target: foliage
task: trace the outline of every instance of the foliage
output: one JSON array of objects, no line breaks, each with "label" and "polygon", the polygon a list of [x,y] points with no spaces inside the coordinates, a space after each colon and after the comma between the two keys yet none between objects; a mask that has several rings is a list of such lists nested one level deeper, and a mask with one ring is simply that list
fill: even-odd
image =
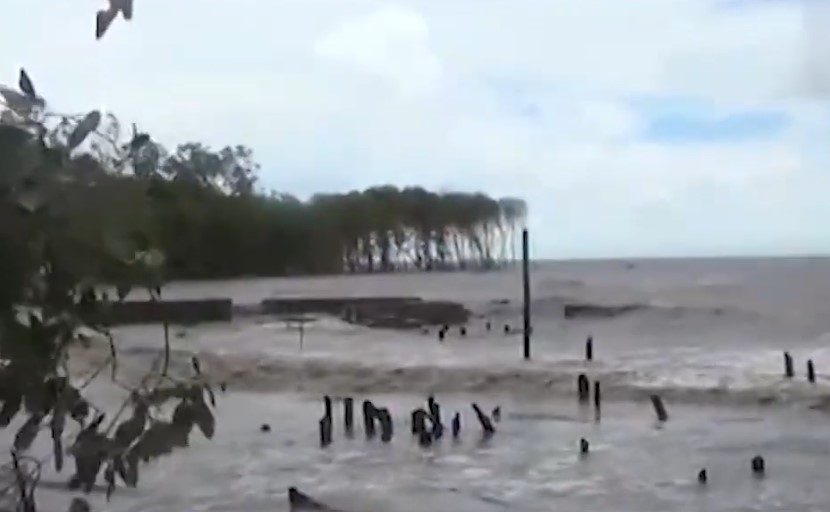
[{"label": "foliage", "polygon": [[[102,475],[110,495],[116,486],[116,475],[129,487],[138,483],[139,465],[187,445],[190,432],[195,426],[209,439],[215,430],[213,414],[214,395],[195,358],[193,377],[183,380],[168,376],[169,342],[165,325],[165,346],[156,371],[150,373],[132,390],[120,410],[110,417],[84,396],[88,385],[108,367],[113,382],[129,389],[118,377],[116,345],[106,324],[86,324],[80,319],[95,318],[115,300],[122,300],[132,286],[145,286],[155,301],[161,299],[163,256],[141,231],[147,224],[140,216],[107,214],[117,211],[112,198],[138,205],[144,200],[124,187],[123,175],[135,176],[157,154],[148,135],[134,132],[130,141],[118,144],[116,121],[95,111],[79,116],[51,115],[27,73],[21,70],[18,90],[0,87],[6,108],[0,114],[0,257],[0,350],[0,428],[8,428],[19,416],[20,425],[13,439],[11,468],[17,479],[0,494],[15,493],[18,510],[35,511],[34,492],[42,462],[27,454],[38,436],[48,430],[53,447],[51,458],[57,471],[63,470],[65,454],[74,459],[75,471],[68,484],[87,493]],[[70,349],[89,340],[91,332],[109,341],[111,354],[106,363],[81,380],[69,372]],[[98,285],[103,282],[117,283],[117,297],[111,299]],[[73,438],[67,419],[78,425]]]}]

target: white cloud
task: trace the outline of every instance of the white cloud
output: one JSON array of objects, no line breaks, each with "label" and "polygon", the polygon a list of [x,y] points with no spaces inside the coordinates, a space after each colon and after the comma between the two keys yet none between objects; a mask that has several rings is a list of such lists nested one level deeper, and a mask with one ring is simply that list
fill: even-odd
[{"label": "white cloud", "polygon": [[[804,100],[805,76],[826,71],[816,54],[818,31],[809,32],[800,4],[765,2],[756,7],[725,9],[708,0],[456,0],[448,2],[357,0],[287,0],[282,2],[202,0],[143,0],[132,23],[118,21],[104,42],[92,42],[90,25],[97,2],[68,6],[44,0],[12,0],[16,26],[0,34],[0,48],[22,48],[13,62],[0,55],[1,76],[12,77],[22,61],[59,106],[108,106],[126,118],[136,119],[167,142],[200,139],[215,144],[243,142],[252,146],[263,162],[268,183],[303,193],[319,189],[366,186],[380,181],[473,189],[524,196],[530,201],[536,248],[552,256],[662,250],[726,250],[739,238],[748,250],[787,249],[829,242],[803,226],[806,212],[824,211],[817,189],[830,183],[818,171],[830,161],[824,148],[830,138],[830,114],[824,103]],[[647,118],[627,100],[651,95],[665,98],[690,95],[711,101],[726,111],[756,106],[782,108],[793,116],[793,124],[775,141],[671,146],[640,140]],[[17,44],[32,25],[61,38],[62,43]],[[186,18],[194,4],[202,9],[194,19]]]},{"label": "white cloud", "polygon": [[403,93],[408,94],[431,90],[436,86],[441,74],[441,64],[429,47],[428,23],[421,15],[411,9],[393,6],[382,8],[365,16],[346,19],[335,29],[317,41],[315,48],[318,55],[370,72],[395,83]]}]

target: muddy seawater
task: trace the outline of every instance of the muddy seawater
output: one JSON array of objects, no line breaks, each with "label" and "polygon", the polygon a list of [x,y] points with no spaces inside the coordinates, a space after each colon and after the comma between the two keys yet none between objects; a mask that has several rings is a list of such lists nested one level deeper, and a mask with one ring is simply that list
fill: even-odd
[{"label": "muddy seawater", "polygon": [[[323,316],[306,325],[303,333],[275,318],[253,318],[222,324],[172,328],[172,370],[186,372],[195,353],[213,378],[229,382],[229,391],[218,396],[216,437],[210,442],[193,433],[193,447],[143,467],[138,489],[120,489],[108,504],[98,491],[91,497],[96,510],[287,511],[286,489],[292,485],[345,512],[454,510],[459,511],[827,511],[830,507],[830,420],[825,411],[830,388],[824,369],[830,366],[830,262],[807,260],[692,260],[538,264],[533,269],[533,360],[521,360],[521,336],[502,333],[503,324],[519,327],[521,284],[517,273],[404,275],[174,284],[166,290],[170,297],[231,297],[241,304],[279,296],[407,295],[462,301],[476,313],[464,337],[454,328],[441,343],[434,332],[368,329]],[[463,427],[458,441],[448,436],[426,450],[410,436],[409,412],[432,393],[441,404],[445,424],[459,411]],[[117,344],[123,372],[136,374],[159,358],[162,330],[152,325],[118,329]],[[390,444],[364,438],[359,402],[366,398],[391,410],[396,431]],[[610,318],[563,318],[563,305],[574,302],[629,307],[628,313]],[[69,494],[59,489],[69,475],[46,471],[39,498],[44,510],[60,509]],[[603,385],[602,417],[575,399],[576,376],[581,373]],[[321,449],[317,427],[324,393],[334,397],[334,443]],[[495,435],[485,440],[470,404],[474,401],[487,411],[499,405],[503,413]],[[344,435],[341,396],[356,399],[354,437]],[[659,425],[648,398],[652,392],[664,396],[670,419]],[[797,375],[793,380],[783,377],[783,350],[794,355]],[[102,403],[117,405],[121,397],[109,387],[94,389]],[[766,458],[765,477],[753,477],[749,463],[756,454]],[[815,385],[805,381],[805,360],[813,359],[819,376]],[[584,362],[584,341],[590,334],[594,339],[594,361]],[[95,345],[82,355],[93,361],[107,350]],[[709,483],[699,486],[696,474],[705,467]],[[590,453],[579,454],[579,439],[589,440]],[[33,450],[48,450],[44,439]],[[259,432],[265,422],[271,432]]]}]

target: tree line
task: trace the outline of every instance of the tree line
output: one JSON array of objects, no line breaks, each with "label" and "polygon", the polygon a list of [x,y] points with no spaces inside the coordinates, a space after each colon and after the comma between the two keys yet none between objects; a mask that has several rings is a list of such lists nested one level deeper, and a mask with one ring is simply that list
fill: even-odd
[{"label": "tree line", "polygon": [[[165,256],[165,278],[178,279],[401,271],[408,270],[491,269],[515,260],[515,241],[527,213],[526,203],[518,198],[493,198],[482,193],[432,192],[416,186],[400,188],[386,184],[348,193],[318,194],[303,202],[290,194],[263,191],[258,185],[259,168],[250,149],[240,145],[215,150],[201,143],[183,143],[171,152],[134,127],[128,138],[115,116],[98,114],[95,130],[60,163],[50,170],[50,197],[33,197],[29,200],[48,203],[50,208],[67,207],[67,228],[89,247],[115,242],[101,239],[100,232],[118,233],[119,251],[125,254],[155,249]],[[58,116],[43,138],[10,122],[0,123],[0,176],[11,177],[40,145],[60,147],[72,146],[71,135],[86,117]],[[14,109],[2,111],[8,121]],[[97,241],[88,239],[92,233],[99,233]]]}]

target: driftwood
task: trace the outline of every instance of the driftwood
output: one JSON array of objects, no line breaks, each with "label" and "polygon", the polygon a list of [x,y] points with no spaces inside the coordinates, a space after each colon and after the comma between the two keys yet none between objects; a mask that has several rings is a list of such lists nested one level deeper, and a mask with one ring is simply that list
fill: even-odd
[{"label": "driftwood", "polygon": [[482,427],[483,431],[486,436],[489,436],[495,433],[495,429],[490,419],[480,408],[476,403],[472,403],[471,405]]},{"label": "driftwood", "polygon": [[288,488],[288,498],[290,510],[292,512],[304,512],[308,511],[329,512],[343,512],[329,506],[320,502],[308,495],[293,487]]}]

